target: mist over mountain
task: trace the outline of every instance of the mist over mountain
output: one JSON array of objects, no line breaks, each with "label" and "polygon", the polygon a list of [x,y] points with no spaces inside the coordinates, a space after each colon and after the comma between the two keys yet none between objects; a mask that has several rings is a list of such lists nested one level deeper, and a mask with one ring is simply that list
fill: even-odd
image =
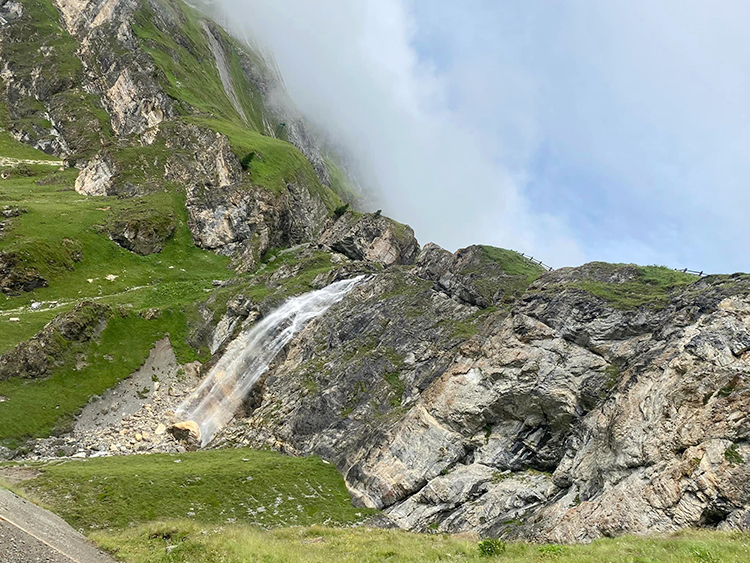
[{"label": "mist over mountain", "polygon": [[713,7],[702,3],[609,2],[592,7],[586,2],[556,3],[471,2],[460,4],[411,0],[386,0],[381,2],[218,0],[213,7],[224,14],[230,29],[265,45],[275,56],[290,93],[308,119],[344,142],[383,197],[383,206],[392,216],[411,222],[421,239],[454,248],[479,240],[537,254],[553,265],[577,264],[592,259],[660,264],[719,272],[747,269],[742,243],[750,234],[748,224],[736,210],[745,207],[750,148],[746,75],[750,59],[742,45],[748,6],[732,0]]}]

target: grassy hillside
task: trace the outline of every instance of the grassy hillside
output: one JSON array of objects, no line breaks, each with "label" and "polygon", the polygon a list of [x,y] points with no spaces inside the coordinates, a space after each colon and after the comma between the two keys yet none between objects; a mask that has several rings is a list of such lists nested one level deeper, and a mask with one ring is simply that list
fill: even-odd
[{"label": "grassy hillside", "polygon": [[227,563],[241,563],[259,561],[270,563],[338,563],[389,562],[422,563],[443,561],[525,563],[741,563],[750,560],[750,534],[686,532],[672,536],[647,538],[630,537],[600,540],[588,545],[567,546],[552,544],[541,545],[521,543],[483,542],[465,537],[415,534],[393,530],[376,530],[364,528],[338,529],[319,527],[285,529],[262,531],[250,526],[227,526],[219,528],[202,528],[192,523],[183,521],[145,525],[121,531],[97,532],[91,535],[93,539],[128,563],[156,563],[178,561],[185,563],[220,561]]},{"label": "grassy hillside", "polygon": [[229,449],[176,454],[158,454],[90,459],[43,466],[39,477],[23,484],[24,490],[42,501],[75,527],[81,529],[120,529],[156,520],[179,518],[203,524],[250,523],[264,527],[319,524],[350,525],[363,521],[372,511],[352,507],[341,475],[330,465],[315,457],[302,458],[245,449]]},{"label": "grassy hillside", "polygon": [[228,563],[263,562],[363,562],[500,561],[508,563],[548,562],[573,563],[738,563],[750,560],[750,534],[685,531],[670,536],[605,538],[587,545],[534,544],[480,539],[470,535],[416,534],[361,526],[375,512],[352,507],[342,478],[334,468],[315,457],[299,458],[244,449],[229,449],[177,454],[161,454],[100,458],[37,466],[40,475],[19,485],[24,493],[42,502],[126,563],[137,563],[222,561]]},{"label": "grassy hillside", "polygon": [[[669,268],[660,266],[632,266],[635,270],[635,278],[625,282],[614,283],[593,279],[580,282],[578,286],[588,292],[605,300],[615,308],[626,310],[640,307],[659,308],[666,306],[671,292],[683,288],[697,280],[697,276],[673,270]],[[620,264],[594,263],[591,264],[603,272],[613,272],[629,265]]]},{"label": "grassy hillside", "polygon": [[160,77],[164,91],[177,101],[182,114],[180,118],[222,133],[228,137],[233,150],[248,172],[252,184],[278,194],[286,193],[286,184],[294,181],[308,188],[311,194],[323,200],[330,211],[342,204],[341,198],[330,188],[320,183],[311,165],[298,149],[283,139],[284,124],[278,122],[267,109],[265,95],[251,80],[243,68],[242,61],[251,64],[262,82],[271,82],[273,78],[260,57],[217,28],[231,83],[242,111],[238,111],[225,92],[203,24],[207,21],[200,13],[178,0],[163,0],[180,23],[179,28],[161,29],[157,24],[152,9],[145,4],[137,14],[134,32],[161,72]]}]

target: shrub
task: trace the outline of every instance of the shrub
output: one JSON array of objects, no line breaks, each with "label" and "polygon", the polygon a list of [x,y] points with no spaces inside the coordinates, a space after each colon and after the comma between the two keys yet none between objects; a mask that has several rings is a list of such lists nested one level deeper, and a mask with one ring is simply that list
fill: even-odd
[{"label": "shrub", "polygon": [[343,215],[347,212],[349,208],[349,204],[344,204],[342,205],[337,207],[334,211],[334,215],[337,219]]},{"label": "shrub", "polygon": [[732,465],[739,464],[743,464],[744,460],[740,453],[737,450],[736,444],[733,445],[726,449],[724,455],[725,459]]},{"label": "shrub", "polygon": [[250,151],[252,152],[247,153],[240,161],[242,169],[246,171],[247,171],[251,162],[255,156],[255,151]]},{"label": "shrub", "polygon": [[506,549],[506,544],[504,541],[497,539],[487,539],[478,542],[478,547],[481,557],[490,557],[504,553]]}]

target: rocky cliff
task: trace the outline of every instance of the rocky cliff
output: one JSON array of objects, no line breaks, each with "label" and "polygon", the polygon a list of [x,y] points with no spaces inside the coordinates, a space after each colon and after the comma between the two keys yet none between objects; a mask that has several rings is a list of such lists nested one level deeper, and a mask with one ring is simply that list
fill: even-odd
[{"label": "rocky cliff", "polygon": [[[138,197],[165,190],[185,192],[191,232],[197,245],[232,256],[243,269],[254,269],[261,255],[270,248],[314,240],[335,208],[344,204],[332,190],[330,174],[315,139],[285,93],[279,77],[258,56],[193,9],[175,0],[112,0],[60,0],[54,5],[47,0],[2,3],[0,14],[7,23],[0,27],[0,46],[2,125],[14,138],[60,158],[80,170],[74,188],[83,195]],[[132,251],[135,234],[112,237]]]},{"label": "rocky cliff", "polygon": [[[486,535],[549,541],[577,541],[621,534],[668,531],[690,526],[748,529],[749,520],[747,382],[750,341],[750,278],[738,275],[688,281],[676,273],[597,263],[543,274],[509,303],[507,292],[496,290],[494,300],[482,302],[476,282],[505,288],[514,265],[495,260],[478,276],[479,262],[466,277],[466,257],[487,254],[481,246],[451,254],[428,244],[413,267],[376,274],[324,317],[310,324],[263,383],[261,398],[244,420],[226,431],[225,441],[277,448],[295,454],[316,453],[336,463],[358,503],[382,509],[397,526],[419,531],[459,532],[477,530]],[[443,264],[441,276],[426,264]],[[634,307],[633,295],[647,301]]]},{"label": "rocky cliff", "polygon": [[[176,0],[0,0],[0,132],[10,165],[1,164],[0,290],[7,296],[0,309],[0,441],[22,455],[45,455],[44,439],[54,432],[97,450],[124,453],[158,446],[125,435],[159,435],[158,447],[180,449],[163,431],[172,393],[159,394],[158,409],[147,402],[161,382],[137,366],[156,364],[154,348],[168,356],[170,386],[187,386],[177,365],[190,366],[191,377],[216,362],[230,341],[289,296],[363,273],[368,279],[305,328],[280,355],[213,446],[249,445],[299,455],[318,454],[341,470],[356,504],[381,509],[391,524],[415,531],[465,532],[546,541],[579,541],[620,534],[675,530],[689,526],[750,529],[748,363],[750,359],[750,277],[740,275],[697,278],[662,268],[596,263],[548,272],[513,251],[477,245],[452,253],[431,243],[420,249],[412,229],[380,214],[347,210],[322,150],[264,59],[195,10]],[[132,373],[127,428],[120,428],[108,390]],[[109,405],[95,436],[80,437],[87,424],[70,424],[75,413],[93,411],[99,394]],[[32,438],[42,440],[28,450],[16,447]],[[58,406],[46,410],[52,392]]]}]

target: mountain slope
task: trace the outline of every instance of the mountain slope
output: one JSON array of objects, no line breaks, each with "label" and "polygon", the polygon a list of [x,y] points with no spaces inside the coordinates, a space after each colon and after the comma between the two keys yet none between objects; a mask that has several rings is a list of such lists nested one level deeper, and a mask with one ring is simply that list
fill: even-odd
[{"label": "mountain slope", "polygon": [[[0,435],[8,455],[40,457],[185,450],[185,446],[164,432],[188,378],[216,362],[233,338],[290,296],[362,273],[368,278],[327,313],[309,324],[284,350],[214,445],[270,448],[297,455],[317,454],[335,464],[357,504],[380,510],[392,524],[414,531],[477,532],[487,536],[548,541],[591,540],[602,536],[697,527],[743,530],[750,528],[747,378],[750,349],[750,280],[744,275],[698,278],[663,268],[597,263],[549,272],[513,251],[477,245],[452,253],[430,243],[421,250],[410,228],[381,215],[348,209],[341,197],[351,198],[342,171],[328,164],[315,139],[265,60],[192,8],[176,0],[6,0],[0,7],[0,119],[0,222]],[[170,355],[170,385],[139,371],[129,382],[146,380],[127,406],[97,398],[144,365],[156,343]],[[112,417],[105,427],[93,430],[74,418],[83,410]]]}]

